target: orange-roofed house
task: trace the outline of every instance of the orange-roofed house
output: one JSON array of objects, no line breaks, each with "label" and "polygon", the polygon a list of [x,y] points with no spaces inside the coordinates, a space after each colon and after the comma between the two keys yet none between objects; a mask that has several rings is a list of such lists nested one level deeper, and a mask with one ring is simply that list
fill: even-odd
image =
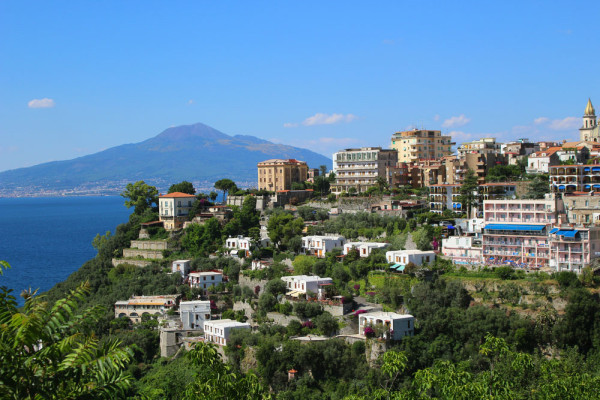
[{"label": "orange-roofed house", "polygon": [[557,152],[562,147],[552,147],[545,150],[536,152],[532,154],[528,158],[528,165],[526,169],[526,172],[531,174],[536,173],[549,173],[549,165],[557,165],[560,161]]},{"label": "orange-roofed house", "polygon": [[159,218],[166,230],[175,230],[183,228],[183,223],[188,220],[188,216],[196,200],[196,196],[179,192],[174,192],[168,194],[159,196]]}]

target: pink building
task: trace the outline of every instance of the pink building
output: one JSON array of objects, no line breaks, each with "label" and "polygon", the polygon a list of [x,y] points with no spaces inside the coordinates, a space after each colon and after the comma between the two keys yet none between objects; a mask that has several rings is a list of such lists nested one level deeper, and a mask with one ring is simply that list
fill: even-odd
[{"label": "pink building", "polygon": [[523,267],[549,267],[550,251],[549,239],[548,235],[551,225],[555,224],[557,211],[563,211],[557,208],[557,203],[555,199],[545,200],[486,200],[483,207],[485,224],[483,235],[483,256],[485,264],[504,265],[511,265]]},{"label": "pink building", "polygon": [[600,228],[596,227],[574,227],[571,224],[567,227],[554,227],[549,231],[550,243],[550,266],[556,268],[557,271],[573,271],[578,273],[595,258],[600,255]]},{"label": "pink building", "polygon": [[482,260],[482,247],[474,245],[473,241],[474,237],[468,236],[453,236],[442,240],[442,254],[451,260],[455,264],[481,264]]}]

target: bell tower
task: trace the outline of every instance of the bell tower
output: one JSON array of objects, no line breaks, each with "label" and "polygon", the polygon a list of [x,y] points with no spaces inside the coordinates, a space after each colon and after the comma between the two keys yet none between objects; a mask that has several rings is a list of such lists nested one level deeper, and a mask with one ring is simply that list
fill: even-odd
[{"label": "bell tower", "polygon": [[594,133],[596,133],[597,121],[594,108],[589,98],[585,109],[583,119],[583,125],[580,129],[580,140],[585,141],[597,141],[598,139]]}]

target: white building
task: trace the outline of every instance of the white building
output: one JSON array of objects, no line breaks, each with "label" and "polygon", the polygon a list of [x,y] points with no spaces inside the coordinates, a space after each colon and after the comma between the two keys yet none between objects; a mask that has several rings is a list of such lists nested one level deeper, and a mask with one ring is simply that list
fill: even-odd
[{"label": "white building", "polygon": [[359,252],[360,257],[364,258],[369,256],[373,249],[384,249],[389,247],[389,243],[369,242],[348,242],[344,245],[343,254],[347,255],[352,248],[356,248]]},{"label": "white building", "polygon": [[324,287],[327,286],[333,285],[332,278],[322,278],[318,276],[297,275],[295,276],[285,276],[281,278],[286,284],[288,291],[288,295],[297,297],[302,294],[306,295],[307,292],[311,292],[317,294],[320,299],[324,298]]},{"label": "white building", "polygon": [[237,254],[237,251],[242,250],[246,252],[245,256],[248,257],[251,255],[250,250],[252,243],[252,239],[249,237],[237,236],[239,237],[229,237],[226,241],[226,247],[230,252],[230,254]]},{"label": "white building", "polygon": [[191,210],[196,200],[196,196],[179,192],[176,192],[160,196],[159,197],[159,218],[163,223],[164,228],[168,230],[182,229],[184,221],[187,221],[189,213]]},{"label": "white building", "polygon": [[217,320],[205,321],[204,326],[204,330],[205,340],[219,345],[226,346],[232,331],[236,329],[251,329],[250,324],[227,319]]},{"label": "white building", "polygon": [[435,251],[407,250],[398,250],[396,251],[390,251],[386,252],[386,258],[388,262],[394,264],[393,268],[399,271],[403,271],[407,264],[411,262],[417,266],[420,266],[424,264],[429,264],[435,260]]},{"label": "white building", "polygon": [[343,248],[344,244],[347,240],[342,236],[306,236],[302,238],[302,253],[310,255],[314,255],[319,258],[324,258],[326,255],[326,253],[336,248]]},{"label": "white building", "polygon": [[270,267],[271,263],[267,261],[263,260],[252,260],[251,265],[251,270],[260,270],[265,269]]},{"label": "white building", "polygon": [[359,334],[364,335],[364,331],[367,326],[372,326],[375,330],[377,326],[383,326],[386,330],[383,335],[384,338],[390,338],[394,340],[400,340],[406,336],[414,336],[414,317],[409,314],[399,314],[392,312],[372,312],[372,313],[359,314]]},{"label": "white building", "polygon": [[474,246],[474,237],[470,236],[453,236],[442,240],[442,254],[450,259],[455,264],[481,264],[483,261],[483,251],[481,246]]},{"label": "white building", "polygon": [[177,260],[172,263],[172,273],[180,272],[179,273],[183,276],[181,277],[186,277],[190,271],[191,269],[190,260]]},{"label": "white building", "polygon": [[189,283],[190,288],[196,288],[203,289],[205,293],[210,286],[216,286],[223,282],[223,275],[221,271],[215,270],[210,271],[194,272],[189,273],[188,277]]},{"label": "white building", "polygon": [[203,330],[205,321],[210,320],[211,316],[210,301],[201,301],[182,301],[179,306],[181,322],[182,322],[184,330],[189,330],[198,329]]},{"label": "white building", "polygon": [[392,173],[392,169],[398,161],[398,154],[397,150],[383,149],[380,147],[362,147],[342,150],[333,154],[333,171],[336,177],[336,182],[331,185],[331,191],[337,195],[343,192],[348,192],[352,189],[359,193],[364,192],[369,188],[375,185],[378,177],[383,177],[389,183],[391,183]]}]

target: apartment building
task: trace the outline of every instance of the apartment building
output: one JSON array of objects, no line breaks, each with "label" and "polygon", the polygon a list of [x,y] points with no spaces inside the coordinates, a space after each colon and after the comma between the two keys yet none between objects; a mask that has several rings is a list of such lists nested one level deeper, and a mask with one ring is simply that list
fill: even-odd
[{"label": "apartment building", "polygon": [[592,191],[587,193],[581,192],[563,196],[564,206],[568,223],[571,223],[579,226],[582,225],[600,225],[600,193]]},{"label": "apartment building", "polygon": [[461,185],[457,184],[441,184],[437,185],[431,185],[430,187],[429,202],[431,211],[440,214],[442,214],[444,210],[448,209],[455,212],[462,212],[462,204],[460,201],[460,189]]},{"label": "apartment building", "polygon": [[292,190],[292,183],[298,183],[305,182],[308,178],[308,166],[306,162],[293,159],[272,159],[257,163],[258,171],[258,190],[275,191]]},{"label": "apartment building", "polygon": [[234,254],[237,255],[238,250],[245,250],[245,258],[251,255],[250,249],[252,245],[252,238],[248,237],[244,237],[240,235],[236,237],[229,237],[226,241],[225,245],[232,255]]},{"label": "apartment building", "polygon": [[230,337],[232,331],[239,329],[252,329],[249,323],[243,323],[229,319],[223,319],[221,320],[212,320],[204,322],[204,336],[206,341],[214,343],[221,346],[226,346]]},{"label": "apartment building", "polygon": [[541,173],[548,173],[550,165],[555,165],[559,164],[559,157],[557,151],[561,149],[560,147],[550,147],[550,148],[536,152],[532,154],[528,157],[528,165],[526,168],[526,173],[530,174]]},{"label": "apartment building", "polygon": [[445,156],[453,154],[451,148],[455,143],[452,142],[451,136],[442,136],[441,131],[429,130],[425,130],[413,129],[415,130],[397,132],[392,135],[390,148],[397,150],[398,156],[398,162],[404,162],[408,163],[424,159],[439,159]]},{"label": "apartment building", "polygon": [[302,248],[301,250],[303,254],[313,255],[319,258],[325,258],[327,253],[336,248],[342,249],[344,244],[347,240],[342,236],[320,236],[306,236],[302,238]]},{"label": "apartment building", "polygon": [[396,167],[398,155],[396,150],[383,149],[380,147],[364,147],[358,148],[346,149],[333,154],[333,171],[336,176],[336,182],[330,186],[332,193],[339,194],[343,192],[349,192],[352,188],[358,193],[364,192],[369,188],[375,185],[378,177],[383,177],[388,184],[392,184],[394,171]]},{"label": "apartment building", "polygon": [[172,274],[173,273],[180,273],[182,277],[186,278],[191,269],[191,260],[175,260],[177,261],[173,261],[171,269]]},{"label": "apartment building", "polygon": [[459,157],[463,157],[467,154],[475,153],[480,154],[500,154],[502,147],[502,143],[497,143],[495,138],[483,138],[481,139],[462,143],[457,149]]},{"label": "apartment building", "polygon": [[485,223],[483,235],[483,257],[485,263],[490,264],[512,265],[527,267],[545,267],[549,265],[550,249],[548,235],[551,225],[555,224],[557,220],[556,213],[562,211],[562,203],[552,199],[545,199],[541,200],[487,200],[483,202],[483,210]]},{"label": "apartment building", "polygon": [[527,193],[529,185],[529,182],[492,182],[479,185],[479,192],[484,200],[503,199],[511,199],[516,197],[520,197]]},{"label": "apartment building", "polygon": [[177,306],[180,296],[181,295],[161,295],[159,296],[132,296],[129,300],[119,301],[115,302],[115,318],[127,317],[134,323],[138,323],[142,321],[142,316],[147,315],[163,315],[169,310]]},{"label": "apartment building", "polygon": [[159,220],[163,222],[163,225],[166,230],[173,230],[182,229],[184,222],[188,220],[188,216],[194,204],[197,199],[196,196],[185,193],[177,192],[159,196]]}]

